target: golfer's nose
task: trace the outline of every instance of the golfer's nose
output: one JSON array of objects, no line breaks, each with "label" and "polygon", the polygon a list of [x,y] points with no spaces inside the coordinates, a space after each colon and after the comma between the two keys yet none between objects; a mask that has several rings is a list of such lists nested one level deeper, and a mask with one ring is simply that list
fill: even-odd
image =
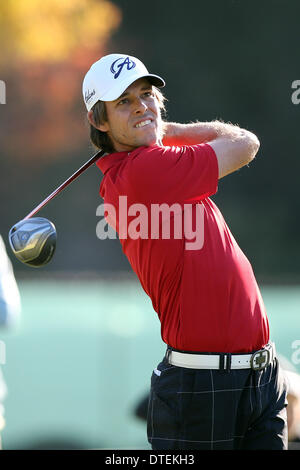
[{"label": "golfer's nose", "polygon": [[143,99],[139,98],[138,98],[135,103],[135,111],[133,111],[137,114],[144,114],[145,112],[148,108],[147,104],[145,103]]}]

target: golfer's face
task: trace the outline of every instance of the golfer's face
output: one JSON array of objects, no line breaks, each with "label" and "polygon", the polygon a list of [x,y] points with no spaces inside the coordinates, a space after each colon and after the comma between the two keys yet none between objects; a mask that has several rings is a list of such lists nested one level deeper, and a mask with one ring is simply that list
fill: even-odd
[{"label": "golfer's face", "polygon": [[106,105],[107,116],[108,120],[101,126],[100,130],[107,132],[113,144],[114,148],[117,152],[126,151],[130,151],[140,146],[157,144],[161,143],[162,131],[162,122],[159,104],[152,86],[147,79],[141,78],[129,86],[125,91],[117,100],[105,103]]}]

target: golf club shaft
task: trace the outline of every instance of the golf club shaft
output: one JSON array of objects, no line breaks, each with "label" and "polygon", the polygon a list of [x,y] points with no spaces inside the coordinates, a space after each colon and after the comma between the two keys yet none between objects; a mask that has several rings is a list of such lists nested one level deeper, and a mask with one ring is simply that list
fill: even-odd
[{"label": "golf club shaft", "polygon": [[102,156],[104,155],[104,151],[99,151],[93,156],[83,165],[72,175],[64,182],[57,188],[46,198],[26,216],[23,220],[28,219],[35,215],[42,208],[51,200],[64,189],[72,182],[82,173]]}]

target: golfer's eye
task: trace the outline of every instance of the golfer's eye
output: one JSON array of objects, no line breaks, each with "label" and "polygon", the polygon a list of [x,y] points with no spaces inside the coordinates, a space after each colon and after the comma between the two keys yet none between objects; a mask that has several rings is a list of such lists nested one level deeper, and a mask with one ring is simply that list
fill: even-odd
[{"label": "golfer's eye", "polygon": [[126,98],[123,99],[118,102],[118,105],[122,105],[128,103],[128,99]]}]

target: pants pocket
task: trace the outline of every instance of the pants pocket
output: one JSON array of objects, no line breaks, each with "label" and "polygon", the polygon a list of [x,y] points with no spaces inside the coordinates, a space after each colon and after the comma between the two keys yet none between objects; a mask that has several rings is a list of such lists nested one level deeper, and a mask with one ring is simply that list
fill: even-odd
[{"label": "pants pocket", "polygon": [[177,448],[176,439],[178,436],[178,425],[177,414],[174,395],[167,400],[158,395],[152,387],[150,395],[148,410],[147,428],[148,440],[153,449],[164,449],[168,450]]}]

